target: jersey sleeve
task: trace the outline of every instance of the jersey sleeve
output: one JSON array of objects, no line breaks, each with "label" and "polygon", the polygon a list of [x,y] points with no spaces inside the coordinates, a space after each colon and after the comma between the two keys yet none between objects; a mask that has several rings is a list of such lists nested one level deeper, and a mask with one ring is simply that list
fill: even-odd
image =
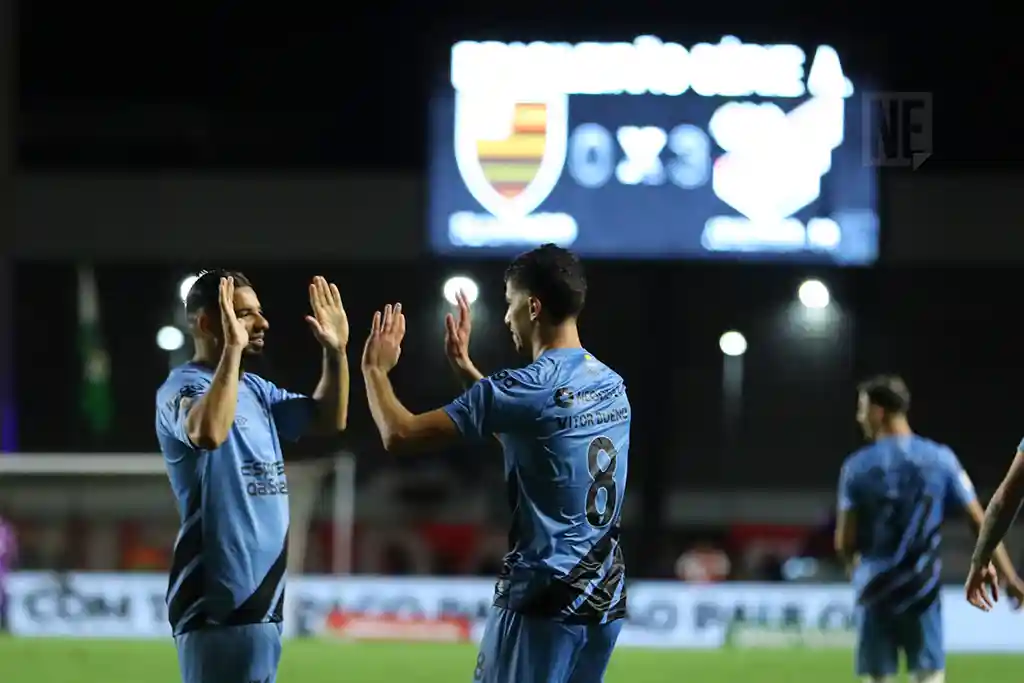
[{"label": "jersey sleeve", "polygon": [[316,401],[308,396],[288,391],[279,387],[272,382],[261,378],[265,394],[273,416],[278,433],[281,439],[287,441],[295,441],[302,437],[308,430],[316,412]]},{"label": "jersey sleeve", "polygon": [[839,512],[846,512],[852,510],[854,506],[854,465],[848,460],[841,468],[838,487],[838,491],[837,508]]},{"label": "jersey sleeve", "polygon": [[535,412],[539,397],[543,396],[543,389],[532,374],[525,369],[517,370],[505,370],[480,380],[444,409],[464,437],[474,439],[483,439],[492,434],[506,433],[527,422]]},{"label": "jersey sleeve", "polygon": [[948,481],[948,489],[951,499],[964,508],[977,498],[972,481],[953,451],[946,449],[946,462]]},{"label": "jersey sleeve", "polygon": [[189,438],[186,421],[190,407],[206,393],[210,385],[210,378],[198,371],[184,371],[172,375],[161,389],[158,405],[158,426],[163,432],[191,448],[196,448]]}]

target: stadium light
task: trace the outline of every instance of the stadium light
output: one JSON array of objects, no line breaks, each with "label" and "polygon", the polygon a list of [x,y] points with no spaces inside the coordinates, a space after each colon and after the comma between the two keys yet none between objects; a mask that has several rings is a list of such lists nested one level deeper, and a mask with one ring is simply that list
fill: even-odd
[{"label": "stadium light", "polygon": [[158,332],[156,338],[156,342],[159,348],[165,351],[170,352],[179,350],[184,346],[185,340],[184,334],[177,327],[171,326],[164,326]]},{"label": "stadium light", "polygon": [[823,309],[828,307],[830,303],[830,294],[828,289],[825,284],[818,280],[806,280],[801,284],[798,290],[798,298],[800,302],[805,308],[812,309]]},{"label": "stadium light", "polygon": [[735,330],[725,332],[720,338],[719,346],[723,354],[727,356],[734,357],[742,356],[747,351],[747,342],[743,334]]},{"label": "stadium light", "polygon": [[457,305],[457,301],[456,297],[459,291],[464,292],[471,306],[476,301],[479,295],[479,288],[475,281],[468,277],[464,276],[453,276],[446,281],[443,286],[443,295],[445,300],[452,305]]},{"label": "stadium light", "polygon": [[192,287],[198,279],[198,275],[190,275],[182,280],[179,285],[179,293],[182,303],[185,303],[188,295]]}]

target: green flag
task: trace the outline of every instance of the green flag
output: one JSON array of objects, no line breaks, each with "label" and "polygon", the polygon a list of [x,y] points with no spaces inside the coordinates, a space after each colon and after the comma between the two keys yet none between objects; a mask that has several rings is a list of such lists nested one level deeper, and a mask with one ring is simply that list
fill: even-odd
[{"label": "green flag", "polygon": [[110,361],[104,344],[100,325],[98,292],[94,273],[91,267],[80,266],[78,270],[78,332],[79,352],[82,369],[79,403],[82,420],[93,435],[104,435],[110,428],[113,416],[113,403],[110,384]]}]

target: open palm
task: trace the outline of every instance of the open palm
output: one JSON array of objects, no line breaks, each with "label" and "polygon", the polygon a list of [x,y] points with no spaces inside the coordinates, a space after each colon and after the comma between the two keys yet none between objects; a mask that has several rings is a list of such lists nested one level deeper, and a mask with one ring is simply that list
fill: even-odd
[{"label": "open palm", "polygon": [[347,345],[349,338],[349,322],[337,286],[332,283],[328,283],[324,277],[316,276],[309,286],[309,295],[312,314],[305,318],[318,342],[326,349],[337,351],[343,351]]},{"label": "open palm", "polygon": [[449,361],[458,367],[464,367],[469,361],[469,347],[472,325],[468,297],[461,291],[456,294],[456,301],[458,309],[458,318],[449,313],[446,317],[445,349]]}]

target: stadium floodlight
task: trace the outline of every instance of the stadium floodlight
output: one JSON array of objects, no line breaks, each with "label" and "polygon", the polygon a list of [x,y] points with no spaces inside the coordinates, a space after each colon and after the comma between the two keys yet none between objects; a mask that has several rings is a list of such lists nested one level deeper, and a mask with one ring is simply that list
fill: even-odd
[{"label": "stadium floodlight", "polygon": [[830,302],[830,293],[826,285],[819,280],[812,279],[806,281],[801,284],[798,290],[798,299],[803,306],[809,309],[823,309],[829,306]]},{"label": "stadium floodlight", "polygon": [[445,300],[452,305],[457,305],[457,295],[460,291],[464,292],[471,306],[476,301],[479,295],[479,288],[476,282],[467,276],[452,276],[443,284],[443,295]]},{"label": "stadium floodlight", "polygon": [[198,279],[198,275],[190,275],[182,280],[179,285],[179,294],[182,302],[184,304],[192,287]]},{"label": "stadium floodlight", "polygon": [[158,332],[156,338],[156,343],[160,349],[170,352],[179,350],[184,346],[185,340],[183,332],[175,326],[163,326]]},{"label": "stadium floodlight", "polygon": [[720,338],[719,345],[721,350],[724,355],[732,357],[742,356],[747,351],[747,342],[743,334],[737,331],[733,330],[723,333]]}]

